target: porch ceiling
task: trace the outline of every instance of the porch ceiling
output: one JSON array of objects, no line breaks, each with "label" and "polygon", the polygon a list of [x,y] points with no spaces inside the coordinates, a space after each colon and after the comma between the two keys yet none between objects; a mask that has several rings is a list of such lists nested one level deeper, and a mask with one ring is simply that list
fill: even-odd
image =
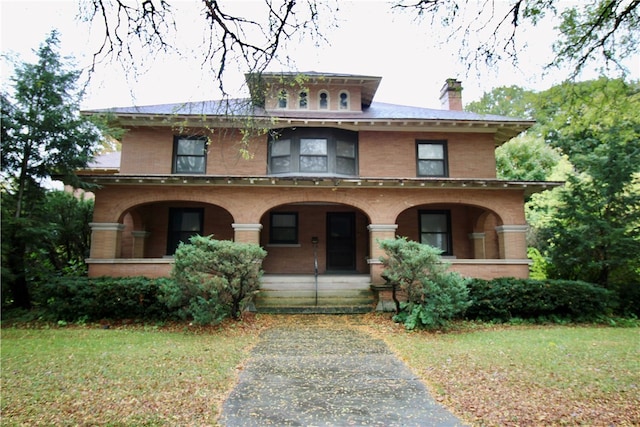
[{"label": "porch ceiling", "polygon": [[401,189],[430,188],[501,190],[524,190],[525,196],[563,185],[561,181],[507,181],[495,179],[424,178],[374,178],[360,177],[356,178],[295,176],[279,177],[272,176],[188,175],[85,175],[83,180],[100,185],[142,185],[199,186],[234,186],[238,187],[255,186],[265,187],[360,188],[387,188],[396,190]]}]

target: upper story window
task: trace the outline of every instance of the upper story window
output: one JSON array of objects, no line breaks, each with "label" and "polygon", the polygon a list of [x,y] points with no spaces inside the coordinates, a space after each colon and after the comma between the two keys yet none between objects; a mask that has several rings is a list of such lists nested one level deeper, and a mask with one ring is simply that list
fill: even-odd
[{"label": "upper story window", "polygon": [[419,216],[420,238],[420,242],[437,248],[441,250],[443,255],[452,255],[452,237],[451,228],[450,211],[438,210],[432,211],[420,211]]},{"label": "upper story window", "polygon": [[299,128],[297,129],[288,129],[274,130],[269,140],[269,153],[268,166],[270,174],[330,175],[357,176],[357,132],[323,128]]},{"label": "upper story window", "polygon": [[339,107],[342,111],[343,110],[349,109],[349,96],[348,92],[344,91],[341,91],[339,95]]},{"label": "upper story window", "polygon": [[417,141],[417,172],[418,176],[423,176],[444,177],[448,176],[447,141]]},{"label": "upper story window", "polygon": [[329,105],[329,96],[327,92],[326,91],[322,91],[320,92],[319,93],[318,104],[318,108],[322,110],[323,109],[328,109]]},{"label": "upper story window", "polygon": [[305,91],[301,91],[299,95],[299,108],[304,109],[306,109],[308,106],[308,93]]},{"label": "upper story window", "polygon": [[207,138],[203,137],[181,136],[176,136],[174,140],[173,173],[180,174],[204,174],[206,171],[206,151]]},{"label": "upper story window", "polygon": [[278,95],[278,108],[287,108],[288,104],[288,95],[287,91],[283,90],[281,90]]}]

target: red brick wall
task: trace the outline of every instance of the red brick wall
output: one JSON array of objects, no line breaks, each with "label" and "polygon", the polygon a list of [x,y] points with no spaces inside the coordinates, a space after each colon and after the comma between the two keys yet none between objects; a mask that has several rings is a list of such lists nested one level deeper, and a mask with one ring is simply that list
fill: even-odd
[{"label": "red brick wall", "polygon": [[371,131],[359,131],[359,172],[362,177],[417,177],[416,140],[446,140],[447,144],[449,168],[449,177],[456,178],[496,178],[495,156],[494,151],[495,146],[492,134],[472,134],[412,132],[405,132],[391,131],[387,132]]}]

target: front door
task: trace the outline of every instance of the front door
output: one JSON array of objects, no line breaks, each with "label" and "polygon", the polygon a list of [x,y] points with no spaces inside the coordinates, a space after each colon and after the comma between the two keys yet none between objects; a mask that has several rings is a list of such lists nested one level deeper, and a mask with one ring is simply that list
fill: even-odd
[{"label": "front door", "polygon": [[355,271],[356,267],[355,262],[356,242],[355,235],[355,214],[351,212],[345,213],[327,213],[327,272],[337,271],[341,272],[348,271]]}]

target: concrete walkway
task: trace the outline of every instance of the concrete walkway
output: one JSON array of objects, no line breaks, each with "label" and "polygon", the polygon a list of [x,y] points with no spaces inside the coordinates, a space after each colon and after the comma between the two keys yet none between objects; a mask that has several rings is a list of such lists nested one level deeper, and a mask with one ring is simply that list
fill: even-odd
[{"label": "concrete walkway", "polygon": [[463,426],[462,422],[435,401],[421,382],[389,349],[383,341],[350,326],[299,326],[279,327],[265,331],[240,375],[239,382],[224,404],[219,423],[224,426],[421,426]]}]

